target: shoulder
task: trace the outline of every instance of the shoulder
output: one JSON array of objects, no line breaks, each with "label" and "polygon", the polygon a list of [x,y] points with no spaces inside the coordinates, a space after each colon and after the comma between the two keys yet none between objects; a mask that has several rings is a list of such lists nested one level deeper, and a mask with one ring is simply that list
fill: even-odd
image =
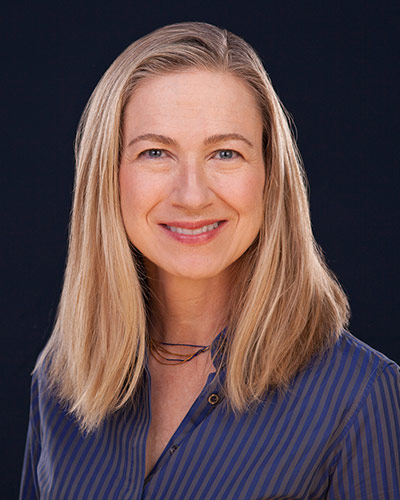
[{"label": "shoulder", "polygon": [[348,355],[353,356],[355,354],[359,355],[361,359],[367,360],[373,364],[377,363],[382,366],[394,366],[399,367],[396,363],[385,355],[359,339],[347,331],[343,330],[337,342],[334,344],[333,349]]},{"label": "shoulder", "polygon": [[375,419],[389,410],[400,419],[400,370],[398,365],[383,354],[358,339],[348,332],[344,331],[336,342],[320,356],[316,357],[304,371],[297,377],[294,385],[297,396],[302,399],[305,406],[311,399],[315,401],[314,416],[318,415],[324,419],[330,419],[331,444],[338,443],[346,434],[354,422],[367,407],[375,406]]},{"label": "shoulder", "polygon": [[343,331],[339,338],[333,346],[325,352],[321,359],[323,367],[325,362],[329,365],[331,372],[331,376],[336,379],[339,384],[342,382],[353,385],[359,389],[373,385],[380,375],[387,371],[399,376],[399,366],[385,355],[370,346],[346,331]]},{"label": "shoulder", "polygon": [[320,470],[330,477],[329,498],[398,498],[400,475],[400,458],[398,452],[400,448],[400,369],[398,365],[383,354],[348,333],[344,332],[335,344],[325,353],[324,357],[309,370],[314,376],[324,373],[323,384],[327,384],[328,397],[325,408],[325,417],[333,422],[324,461]]},{"label": "shoulder", "polygon": [[49,376],[48,367],[48,363],[41,363],[36,366],[32,376],[31,389],[31,400],[30,419],[34,429],[41,441],[46,440],[50,440],[52,435],[58,433],[64,433],[70,429],[74,429],[75,432],[79,432],[78,424],[69,410],[67,403],[63,402],[57,393],[56,387],[52,382]]},{"label": "shoulder", "polygon": [[37,404],[41,412],[42,410],[51,411],[52,407],[58,404],[58,399],[52,386],[52,383],[48,371],[48,364],[46,360],[42,362],[38,362],[33,372],[31,384],[31,401]]},{"label": "shoulder", "polygon": [[332,384],[335,388],[335,392],[346,389],[346,393],[353,403],[355,399],[365,397],[375,384],[377,384],[382,375],[390,373],[395,379],[400,377],[400,368],[394,361],[346,331],[343,331],[337,341],[321,355],[314,359],[306,370],[312,375],[321,377],[321,383],[326,385]]}]

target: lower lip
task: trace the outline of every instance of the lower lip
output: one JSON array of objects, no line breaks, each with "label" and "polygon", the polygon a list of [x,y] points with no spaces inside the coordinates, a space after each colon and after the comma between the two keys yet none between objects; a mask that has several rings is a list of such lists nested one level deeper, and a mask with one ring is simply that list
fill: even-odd
[{"label": "lower lip", "polygon": [[161,229],[169,236],[175,240],[181,243],[189,245],[195,245],[202,244],[208,242],[216,237],[226,224],[226,221],[222,221],[216,228],[206,232],[194,235],[188,235],[172,231],[168,229],[166,225],[160,225]]}]

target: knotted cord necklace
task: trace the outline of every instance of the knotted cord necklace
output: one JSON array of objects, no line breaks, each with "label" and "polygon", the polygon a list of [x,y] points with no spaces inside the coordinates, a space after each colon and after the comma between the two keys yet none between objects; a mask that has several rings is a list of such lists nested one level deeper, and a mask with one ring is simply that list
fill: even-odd
[{"label": "knotted cord necklace", "polygon": [[[162,342],[157,340],[150,337],[149,344],[149,349],[153,356],[160,364],[167,365],[178,365],[183,364],[188,362],[200,354],[209,350],[211,346],[211,344],[205,346],[201,345],[181,343],[174,343]],[[184,347],[189,347],[198,349],[195,352],[188,355],[174,352],[170,351],[167,347],[177,347],[175,346]]]}]

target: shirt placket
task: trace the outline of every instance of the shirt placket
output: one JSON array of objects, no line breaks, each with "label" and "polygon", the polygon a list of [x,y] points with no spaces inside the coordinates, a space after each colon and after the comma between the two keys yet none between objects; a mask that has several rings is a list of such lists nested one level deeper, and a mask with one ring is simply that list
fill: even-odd
[{"label": "shirt placket", "polygon": [[[164,468],[174,455],[189,437],[192,432],[207,418],[223,400],[220,381],[220,377],[215,372],[209,374],[207,381],[202,391],[195,401],[166,446],[158,460],[144,482],[143,494],[142,498],[145,499],[152,482],[157,480],[157,474]],[[150,412],[151,388],[151,379],[147,370],[147,402]]]}]

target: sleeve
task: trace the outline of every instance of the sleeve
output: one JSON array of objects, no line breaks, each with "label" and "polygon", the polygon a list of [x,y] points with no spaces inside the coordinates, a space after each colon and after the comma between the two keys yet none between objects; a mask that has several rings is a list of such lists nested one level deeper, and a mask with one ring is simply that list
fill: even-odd
[{"label": "sleeve", "polygon": [[400,500],[400,369],[395,365],[388,365],[375,381],[369,394],[347,428],[345,437],[340,450],[336,456],[334,468],[330,481],[326,499],[333,500]]},{"label": "sleeve", "polygon": [[32,381],[31,391],[30,412],[25,451],[20,489],[19,500],[35,500],[40,498],[37,476],[37,467],[41,449],[40,438],[40,426],[38,396],[38,382],[36,377],[34,374]]}]

